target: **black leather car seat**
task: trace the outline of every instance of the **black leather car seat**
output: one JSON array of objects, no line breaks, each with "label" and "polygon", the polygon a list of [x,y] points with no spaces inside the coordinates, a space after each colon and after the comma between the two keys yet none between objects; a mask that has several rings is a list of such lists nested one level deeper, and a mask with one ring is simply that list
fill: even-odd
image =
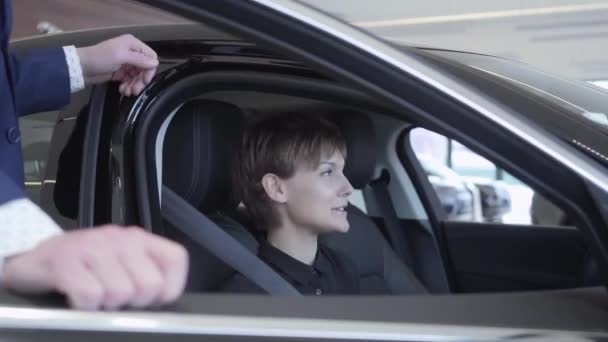
[{"label": "black leather car seat", "polygon": [[[321,237],[326,244],[350,257],[356,264],[361,275],[361,289],[364,294],[372,294],[383,288],[391,294],[415,294],[428,292],[415,275],[396,254],[374,221],[366,214],[355,206],[350,205],[348,209],[348,220],[351,226],[347,234],[331,234]],[[345,175],[355,189],[362,189],[371,182],[376,164],[377,143],[371,119],[365,114],[353,111],[341,111],[326,116],[339,127],[347,146],[347,157],[344,171]]]},{"label": "black leather car seat", "polygon": [[[231,196],[231,166],[239,145],[244,125],[244,114],[238,107],[224,102],[205,100],[194,100],[184,104],[176,113],[166,130],[163,147],[162,176],[163,183],[255,253],[257,242],[242,225],[230,218],[227,214],[235,209],[237,204]],[[232,274],[233,270],[181,231],[165,223],[166,233],[168,237],[183,244],[190,254],[190,270],[187,287],[191,291],[214,291]]]}]

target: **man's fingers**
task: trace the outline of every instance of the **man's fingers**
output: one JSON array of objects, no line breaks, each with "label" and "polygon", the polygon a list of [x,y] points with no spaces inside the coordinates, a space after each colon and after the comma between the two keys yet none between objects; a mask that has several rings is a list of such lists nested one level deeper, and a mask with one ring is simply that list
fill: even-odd
[{"label": "man's fingers", "polygon": [[104,288],[97,278],[92,275],[90,271],[80,259],[73,259],[71,260],[66,260],[62,263],[62,267],[57,269],[54,276],[56,288],[58,292],[62,293],[66,296],[70,306],[76,309],[85,310],[96,310],[100,308],[105,294]]},{"label": "man's fingers", "polygon": [[125,96],[130,96],[130,90],[128,90],[128,87],[129,83],[127,82],[122,82],[119,86],[119,93]]},{"label": "man's fingers", "polygon": [[119,90],[124,96],[128,96],[135,95],[134,91],[134,87],[133,87],[137,79],[133,78],[127,78],[122,82],[121,86],[123,86],[122,89],[119,86]]},{"label": "man's fingers", "polygon": [[128,66],[127,73],[129,79],[133,79],[137,78],[140,73],[141,73],[141,69],[134,66]]},{"label": "man's fingers", "polygon": [[133,88],[133,94],[136,95],[140,94],[146,86],[150,83],[156,72],[156,71],[155,67],[154,69],[144,70],[145,71],[140,71],[136,78],[137,78],[137,82],[134,83]]},{"label": "man's fingers", "polygon": [[[137,228],[126,229],[116,226],[108,226],[89,230],[71,232],[46,240],[30,251],[7,259],[4,282],[17,291],[29,293],[41,293],[54,290],[64,293],[72,307],[85,310],[114,309],[126,306],[142,306],[164,304],[174,300],[183,292],[188,270],[188,257],[184,248],[180,245]],[[20,284],[34,281],[34,285],[20,287]],[[133,91],[125,83],[125,92]]]},{"label": "man's fingers", "polygon": [[131,68],[125,67],[122,73],[123,77],[119,81],[122,83],[119,87],[119,92],[125,96],[138,95],[144,89],[148,82],[145,82],[145,77],[147,77],[144,72],[135,68]]},{"label": "man's fingers", "polygon": [[156,263],[164,276],[164,286],[157,300],[157,304],[165,304],[176,300],[183,291],[185,286],[188,272],[188,254],[182,246],[174,242],[149,234],[145,245],[148,253]]},{"label": "man's fingers", "polygon": [[[130,91],[130,95],[133,96],[137,95],[143,90],[143,86],[140,88],[137,84],[141,82],[141,73],[137,74],[128,81],[128,87]],[[139,92],[138,90],[139,87]]]},{"label": "man's fingers", "polygon": [[149,56],[139,51],[125,50],[122,55],[123,57],[122,64],[129,64],[142,69],[149,69],[156,68],[159,63],[158,59],[155,57]]},{"label": "man's fingers", "polygon": [[[157,53],[144,43],[133,36],[128,34],[107,40],[92,46],[77,49],[86,84],[93,84],[109,80],[120,81],[124,81],[125,77],[133,77],[142,71],[151,72],[155,71],[159,63]],[[152,77],[146,74],[145,84],[149,83]]]},{"label": "man's fingers", "polygon": [[138,39],[131,35],[127,34],[125,39],[128,40],[129,45],[129,49],[133,51],[136,51],[152,58],[157,59],[158,59],[158,56],[156,52],[147,45]]},{"label": "man's fingers", "polygon": [[136,77],[136,80],[133,85],[133,93],[134,95],[138,95],[142,92],[146,85],[144,82],[144,75],[145,74],[141,73]]},{"label": "man's fingers", "polygon": [[116,58],[119,60],[115,61],[120,65],[129,64],[139,68],[146,69],[154,68],[158,66],[158,57],[155,51],[145,44],[130,34],[126,34],[110,40],[105,43],[113,47],[117,53]]},{"label": "man's fingers", "polygon": [[153,78],[156,73],[156,68],[152,68],[154,69],[149,69],[144,71],[144,79],[145,85],[149,85]]},{"label": "man's fingers", "polygon": [[[153,260],[146,254],[145,249],[140,246],[134,245],[124,251],[121,257],[121,261],[130,277],[135,287],[135,295],[131,298],[127,304],[132,307],[141,308],[156,303],[158,297],[163,289],[164,278],[161,271]],[[142,239],[134,239],[136,243]]]},{"label": "man's fingers", "polygon": [[[113,310],[126,305],[135,294],[135,287],[130,276],[119,259],[120,251],[116,251],[116,249],[109,246],[103,250],[99,249],[89,253],[84,253],[84,261],[92,276],[96,278],[102,286],[104,294],[102,299],[101,306],[106,309]],[[104,241],[116,244],[118,241]]]}]

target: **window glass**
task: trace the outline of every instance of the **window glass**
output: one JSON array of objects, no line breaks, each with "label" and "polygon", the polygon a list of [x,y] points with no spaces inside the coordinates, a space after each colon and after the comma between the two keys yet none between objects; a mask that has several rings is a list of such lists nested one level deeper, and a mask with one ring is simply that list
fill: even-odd
[{"label": "window glass", "polygon": [[19,119],[19,123],[22,139],[22,148],[25,177],[25,187],[27,195],[30,199],[36,203],[40,203],[40,192],[44,181],[48,158],[50,144],[53,131],[59,112],[55,111],[51,112],[44,112],[32,115],[24,116]]},{"label": "window glass", "polygon": [[441,203],[446,215],[446,220],[453,221],[498,223],[522,225],[570,225],[571,223],[562,210],[545,198],[534,192],[531,188],[500,168],[490,161],[457,142],[425,129],[415,128],[410,135],[411,145]]},{"label": "window glass", "polygon": [[355,189],[354,189],[350,197],[349,198],[349,203],[354,206],[361,210],[362,212],[367,213],[367,209],[363,192],[361,190]]},{"label": "window glass", "polygon": [[42,112],[20,117],[19,122],[21,134],[23,159],[24,165],[26,195],[46,212],[64,229],[75,228],[78,210],[78,198],[80,179],[80,171],[82,160],[82,147],[84,136],[83,132],[86,117],[77,125],[79,116],[86,111],[91,89],[86,89],[73,95],[69,105],[60,111]]},{"label": "window glass", "polygon": [[188,22],[188,20],[169,12],[131,0],[119,0],[105,1],[91,0],[69,1],[65,0],[53,1],[20,0],[13,2],[13,11],[14,21],[11,39],[15,39],[44,34],[50,34],[87,29],[91,29],[130,25],[150,25]]},{"label": "window glass", "polygon": [[608,80],[598,80],[596,81],[590,81],[590,83],[591,83],[598,87],[608,90]]}]

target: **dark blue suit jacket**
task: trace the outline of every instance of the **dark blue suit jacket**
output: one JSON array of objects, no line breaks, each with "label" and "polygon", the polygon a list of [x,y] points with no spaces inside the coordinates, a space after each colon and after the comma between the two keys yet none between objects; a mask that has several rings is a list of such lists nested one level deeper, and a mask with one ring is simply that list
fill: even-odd
[{"label": "dark blue suit jacket", "polygon": [[18,124],[18,116],[44,111],[55,110],[67,104],[70,98],[69,72],[62,48],[38,49],[18,54],[12,53],[8,48],[12,23],[12,8],[10,0],[0,0],[1,5],[0,22],[1,27],[0,36],[1,53],[0,58],[0,205],[11,200],[24,197],[24,175]]}]

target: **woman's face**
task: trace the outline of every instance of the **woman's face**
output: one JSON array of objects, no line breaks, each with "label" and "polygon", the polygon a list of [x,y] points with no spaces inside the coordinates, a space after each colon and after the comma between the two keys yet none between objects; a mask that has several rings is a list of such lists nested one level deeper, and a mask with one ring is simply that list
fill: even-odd
[{"label": "woman's face", "polygon": [[322,158],[318,166],[312,169],[300,166],[292,177],[282,180],[286,195],[284,220],[289,220],[286,223],[318,233],[337,232],[347,232],[349,228],[346,209],[349,197],[353,191],[353,187],[343,173],[345,161],[340,152],[335,152],[330,157]]}]

